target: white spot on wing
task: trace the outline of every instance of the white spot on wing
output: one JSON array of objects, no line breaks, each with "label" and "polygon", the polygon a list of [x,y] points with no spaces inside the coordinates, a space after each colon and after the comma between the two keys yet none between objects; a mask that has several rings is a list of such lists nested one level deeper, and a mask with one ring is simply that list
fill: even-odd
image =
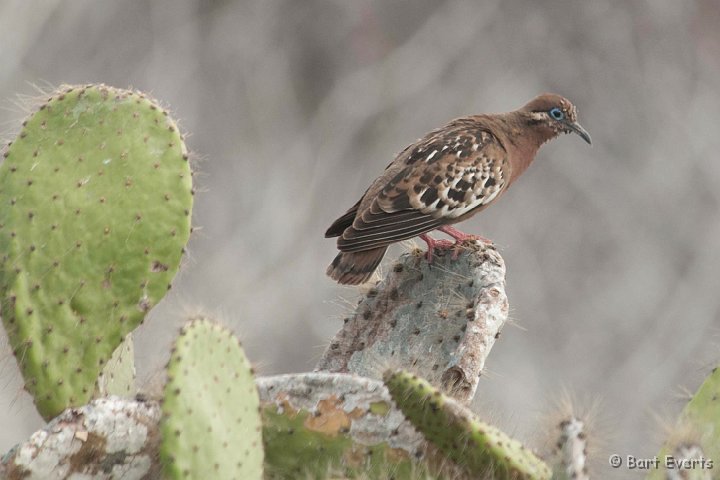
[{"label": "white spot on wing", "polygon": [[437,206],[440,201],[439,197],[438,199],[435,200],[431,205],[427,206],[427,210],[425,211],[434,210],[435,210]]},{"label": "white spot on wing", "polygon": [[429,162],[435,155],[438,151],[439,150],[433,150],[433,152],[426,158],[426,162]]},{"label": "white spot on wing", "polygon": [[[464,206],[459,208],[455,208],[450,212],[449,217],[452,218],[457,218],[469,212],[474,209],[483,205],[486,205],[493,201],[498,195],[501,192],[502,188],[494,188],[491,192],[483,191],[480,196],[474,195],[472,201]],[[490,193],[487,195],[483,197],[482,193]]]}]

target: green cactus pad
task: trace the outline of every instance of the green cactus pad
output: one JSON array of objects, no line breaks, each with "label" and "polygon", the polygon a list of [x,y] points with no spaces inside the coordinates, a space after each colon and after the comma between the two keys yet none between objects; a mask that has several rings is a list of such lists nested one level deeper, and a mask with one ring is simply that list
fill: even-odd
[{"label": "green cactus pad", "polygon": [[549,479],[551,475],[550,468],[520,443],[497,429],[481,422],[465,407],[440,392],[423,379],[404,371],[384,373],[384,381],[393,399],[398,407],[420,432],[443,453],[475,478],[484,478],[489,475],[496,479]]},{"label": "green cactus pad", "polygon": [[[712,459],[715,463],[713,468],[718,469],[717,461],[720,461],[720,369],[715,368],[702,384],[691,400],[684,409],[681,416],[681,421],[690,425],[700,436],[698,443],[702,448],[705,459]],[[704,473],[709,474],[708,469],[706,468]],[[702,470],[702,468],[695,468],[695,470]]]},{"label": "green cactus pad", "polygon": [[[714,473],[718,468],[718,462],[720,458],[720,368],[715,367],[683,410],[677,422],[678,433],[664,445],[658,456],[662,466],[648,473],[646,478],[650,480],[670,478],[664,464],[668,456],[679,461],[683,460],[682,450],[694,450],[701,453],[702,460],[686,470],[673,469],[679,478],[701,479],[714,478]],[[681,477],[680,472],[685,476]]]},{"label": "green cactus pad", "polygon": [[167,368],[168,378],[164,391],[163,416],[161,427],[162,442],[160,452],[167,476],[174,479],[181,478],[193,479],[206,478],[255,480],[262,479],[264,458],[258,395],[251,367],[236,337],[219,325],[204,319],[195,319],[185,326],[176,342]]},{"label": "green cactus pad", "polygon": [[96,398],[114,395],[124,397],[133,397],[136,393],[135,378],[136,374],[134,362],[134,344],[131,332],[125,338],[112,355],[110,359],[105,365],[98,377],[96,384],[96,392],[94,396]]},{"label": "green cactus pad", "polygon": [[60,88],[24,123],[21,132],[3,153],[4,161],[0,167],[0,286],[1,314],[28,390],[34,397],[38,410],[46,418],[51,418],[67,407],[85,404],[92,395],[99,372],[126,335],[142,322],[146,314],[165,294],[180,264],[182,251],[189,237],[192,202],[191,172],[183,140],[173,120],[155,103],[142,94],[99,85]]}]

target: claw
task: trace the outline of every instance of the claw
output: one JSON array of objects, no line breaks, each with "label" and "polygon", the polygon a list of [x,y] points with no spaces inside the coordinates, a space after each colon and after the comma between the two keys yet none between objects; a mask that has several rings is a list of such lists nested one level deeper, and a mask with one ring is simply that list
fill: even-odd
[{"label": "claw", "polygon": [[427,243],[426,259],[430,265],[433,261],[433,257],[435,249],[453,249],[452,259],[456,261],[463,249],[462,243],[466,241],[479,241],[486,244],[493,244],[491,240],[478,235],[466,234],[450,226],[441,226],[438,230],[452,237],[455,241],[443,240],[436,240],[426,234],[421,234],[419,237]]},{"label": "claw", "polygon": [[420,238],[427,243],[427,247],[426,258],[429,264],[432,264],[435,249],[446,249],[454,247],[456,244],[447,240],[436,240],[426,234],[421,234]]}]

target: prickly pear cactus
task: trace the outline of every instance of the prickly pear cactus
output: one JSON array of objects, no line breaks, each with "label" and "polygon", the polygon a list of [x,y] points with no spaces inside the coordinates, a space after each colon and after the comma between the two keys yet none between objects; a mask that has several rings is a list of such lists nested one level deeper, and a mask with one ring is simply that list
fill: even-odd
[{"label": "prickly pear cactus", "polygon": [[677,430],[666,443],[658,456],[662,466],[649,472],[646,478],[650,480],[669,478],[677,478],[704,479],[717,478],[715,473],[719,467],[718,462],[720,458],[720,368],[715,367],[683,410],[676,424]]},{"label": "prickly pear cactus", "polygon": [[392,408],[392,401],[381,381],[352,375],[315,372],[281,375],[257,379],[263,413],[263,440],[265,447],[265,480],[282,480],[340,478],[356,478],[366,480],[428,480],[444,478],[458,478],[447,472],[432,471],[433,462],[427,462],[423,438],[396,408]]},{"label": "prickly pear cactus", "polygon": [[133,397],[136,393],[135,379],[136,373],[134,362],[134,344],[132,334],[127,335],[121,344],[115,351],[100,373],[96,382],[96,390],[94,398],[105,397],[113,395],[124,397]]},{"label": "prickly pear cactus", "polygon": [[495,479],[531,479],[544,480],[551,478],[551,472],[549,467],[521,444],[497,429],[477,420],[472,413],[460,404],[440,392],[423,379],[404,371],[393,372],[387,371],[384,376],[385,383],[396,405],[424,436],[449,458],[464,469],[475,478],[483,478],[490,475]]},{"label": "prickly pear cactus", "polygon": [[236,337],[222,327],[206,319],[195,319],[185,326],[176,342],[167,368],[168,380],[164,388],[161,454],[167,476],[174,479],[219,478],[253,480],[262,478],[264,458],[258,395],[251,367]]},{"label": "prickly pear cactus", "polygon": [[157,104],[143,94],[98,85],[60,88],[24,123],[21,132],[3,153],[4,161],[0,167],[0,273],[1,314],[28,390],[34,397],[37,408],[45,418],[51,418],[69,406],[82,405],[89,400],[101,369],[126,335],[142,322],[146,314],[165,294],[179,266],[182,251],[189,237],[192,202],[191,172],[183,140],[174,122]]}]

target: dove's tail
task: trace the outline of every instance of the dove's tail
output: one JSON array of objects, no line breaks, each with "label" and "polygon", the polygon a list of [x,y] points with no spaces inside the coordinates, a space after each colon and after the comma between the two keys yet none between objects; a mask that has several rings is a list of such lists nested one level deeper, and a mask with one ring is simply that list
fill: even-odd
[{"label": "dove's tail", "polygon": [[327,275],[341,284],[355,285],[363,283],[371,277],[381,261],[387,249],[387,245],[370,250],[353,252],[340,252],[333,261],[326,271]]}]

